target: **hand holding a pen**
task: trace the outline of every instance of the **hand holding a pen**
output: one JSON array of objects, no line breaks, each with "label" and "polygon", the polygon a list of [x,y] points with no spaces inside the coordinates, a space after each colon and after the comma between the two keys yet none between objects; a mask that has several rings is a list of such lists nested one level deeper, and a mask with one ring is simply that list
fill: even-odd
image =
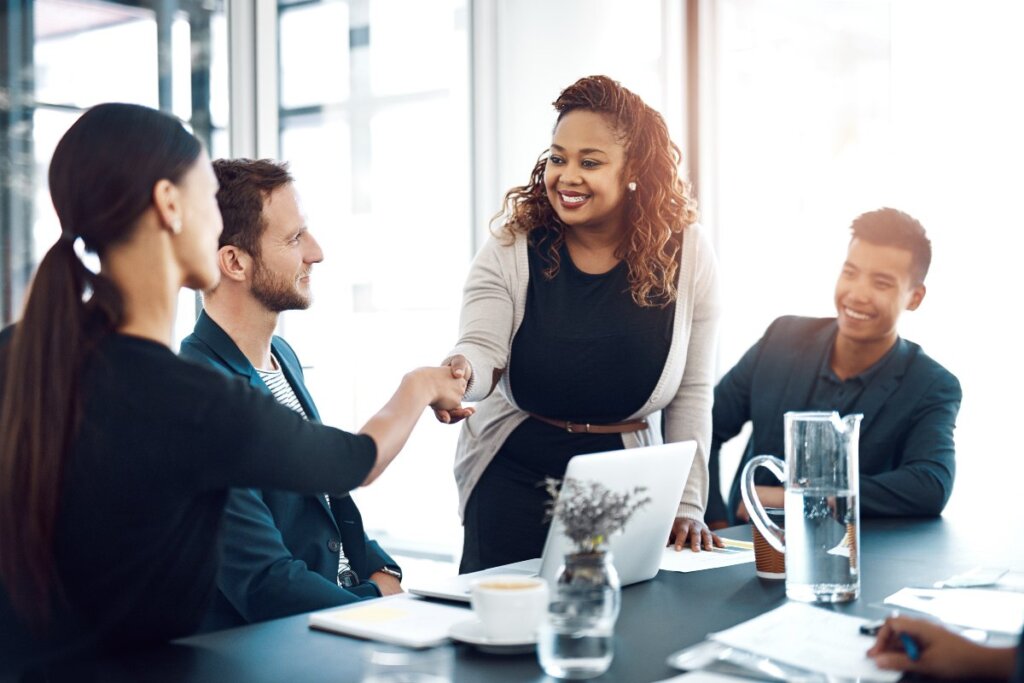
[{"label": "hand holding a pen", "polygon": [[882,669],[917,672],[944,678],[981,677],[1008,679],[1013,672],[1015,652],[1014,648],[993,648],[974,643],[931,621],[903,616],[895,616],[887,619],[878,632],[876,642],[866,653]]}]

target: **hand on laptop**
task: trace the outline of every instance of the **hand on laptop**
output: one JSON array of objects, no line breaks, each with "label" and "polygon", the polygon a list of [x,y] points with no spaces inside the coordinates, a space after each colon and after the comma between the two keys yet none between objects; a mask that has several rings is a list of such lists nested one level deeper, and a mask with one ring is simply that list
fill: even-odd
[{"label": "hand on laptop", "polygon": [[674,521],[672,530],[667,545],[674,545],[676,551],[680,551],[688,545],[692,551],[710,550],[714,547],[724,547],[724,542],[705,525],[702,521],[688,518],[677,517]]}]

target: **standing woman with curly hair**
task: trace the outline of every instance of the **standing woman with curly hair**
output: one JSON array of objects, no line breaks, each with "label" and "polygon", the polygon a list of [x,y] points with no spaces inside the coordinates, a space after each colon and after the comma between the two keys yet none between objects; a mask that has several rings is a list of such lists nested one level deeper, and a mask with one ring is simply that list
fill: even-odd
[{"label": "standing woman with curly hair", "polygon": [[[458,444],[455,468],[464,525],[464,550],[460,571],[466,572],[540,556],[546,535],[544,477],[563,477],[569,459],[575,455],[693,439],[699,446],[679,507],[671,541],[678,547],[709,548],[718,541],[702,522],[708,491],[706,458],[711,428],[714,347],[718,308],[715,259],[706,235],[697,223],[695,203],[678,171],[681,156],[661,116],[630,91],[605,76],[585,77],[563,91],[554,103],[558,115],[549,150],[541,155],[528,183],[506,193],[500,231],[476,256],[465,287],[459,341],[444,364],[463,370],[471,384],[465,399],[481,402],[463,426]],[[435,411],[442,422],[460,421],[467,411]],[[592,424],[589,433],[569,432],[567,422]],[[660,430],[653,414],[661,411]]]}]

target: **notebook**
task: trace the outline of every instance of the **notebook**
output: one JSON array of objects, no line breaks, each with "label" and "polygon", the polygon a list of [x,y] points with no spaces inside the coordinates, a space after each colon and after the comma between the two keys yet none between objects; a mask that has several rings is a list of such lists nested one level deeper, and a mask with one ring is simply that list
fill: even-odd
[{"label": "notebook", "polygon": [[467,607],[441,604],[404,593],[373,600],[360,602],[342,607],[316,612],[309,615],[309,623],[312,628],[414,648],[432,647],[447,641],[452,626],[472,618],[472,613]]},{"label": "notebook", "polygon": [[[575,456],[569,462],[565,477],[585,481],[597,481],[613,491],[624,492],[642,486],[651,502],[635,513],[623,531],[610,537],[609,546],[617,573],[623,586],[653,578],[657,573],[682,494],[696,451],[696,441],[687,441],[668,444]],[[543,577],[552,585],[567,552],[572,552],[571,542],[565,537],[561,524],[556,520],[550,527],[541,557],[471,573],[408,586],[409,592],[421,596],[468,603],[472,584],[482,578],[496,574],[519,574]]]}]

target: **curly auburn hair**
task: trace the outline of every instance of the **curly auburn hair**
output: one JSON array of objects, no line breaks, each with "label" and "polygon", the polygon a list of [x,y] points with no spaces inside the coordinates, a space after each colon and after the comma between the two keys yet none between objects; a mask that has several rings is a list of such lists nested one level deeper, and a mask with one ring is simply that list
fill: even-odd
[{"label": "curly auburn hair", "polygon": [[[582,78],[562,92],[553,104],[559,113],[554,127],[569,113],[578,109],[603,114],[625,144],[625,177],[636,179],[636,190],[627,194],[625,215],[628,234],[617,249],[616,256],[626,261],[633,302],[642,307],[667,306],[676,299],[678,262],[685,228],[697,220],[696,200],[691,196],[689,183],[679,176],[680,150],[670,139],[664,119],[637,95],[610,78],[601,75]],[[549,150],[540,155],[527,184],[512,188],[505,196],[502,209],[493,220],[502,222],[502,232],[513,239],[516,233],[529,234],[537,229],[553,231],[553,238],[548,242],[547,259],[550,264],[543,272],[548,279],[555,277],[560,267],[559,250],[564,243],[566,226],[559,218],[547,195],[544,180]]]}]

